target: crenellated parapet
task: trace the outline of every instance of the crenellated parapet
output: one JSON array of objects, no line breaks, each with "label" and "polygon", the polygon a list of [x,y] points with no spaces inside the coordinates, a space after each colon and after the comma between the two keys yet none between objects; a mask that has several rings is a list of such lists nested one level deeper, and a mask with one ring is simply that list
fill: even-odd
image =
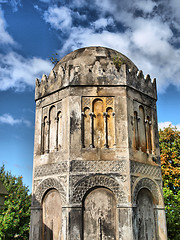
[{"label": "crenellated parapet", "polygon": [[[149,75],[144,76],[142,71],[138,69],[132,61],[122,54],[114,50],[106,48],[100,47],[89,47],[87,48],[79,49],[67,55],[59,61],[50,73],[49,76],[43,75],[41,81],[38,79],[36,79],[36,83],[35,100],[45,96],[50,95],[49,94],[69,86],[128,86],[133,88],[151,97],[156,99],[156,80],[151,81],[151,79]],[[117,66],[117,62],[114,61],[115,58],[120,60]]]},{"label": "crenellated parapet", "polygon": [[143,72],[142,70],[134,71],[131,69],[127,69],[127,83],[126,81],[127,86],[134,88],[139,91],[155,99],[157,99],[157,93],[156,82],[156,78],[151,79],[150,75],[148,74],[144,76]]}]

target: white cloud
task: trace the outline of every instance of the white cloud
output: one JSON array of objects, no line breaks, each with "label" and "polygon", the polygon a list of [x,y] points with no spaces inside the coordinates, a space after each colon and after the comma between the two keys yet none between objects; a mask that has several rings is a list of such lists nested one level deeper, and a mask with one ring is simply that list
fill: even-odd
[{"label": "white cloud", "polygon": [[[73,50],[81,47],[97,45],[113,48],[128,56],[137,66],[139,68],[143,70],[145,74],[149,73],[152,78],[157,77],[158,91],[161,92],[165,91],[170,84],[180,87],[180,78],[178,77],[180,74],[180,51],[172,43],[179,40],[174,39],[174,34],[171,29],[171,23],[168,16],[167,21],[163,21],[163,17],[154,12],[155,5],[157,8],[159,3],[150,0],[144,1],[127,1],[123,0],[120,2],[116,0],[108,0],[100,1],[96,0],[94,8],[99,9],[99,20],[98,18],[93,22],[91,22],[91,27],[86,27],[81,26],[77,27],[72,26],[69,30],[69,38],[64,43],[60,51],[61,55],[66,53],[67,50],[71,49]],[[108,25],[115,24],[114,19],[119,23],[126,27],[122,33],[122,31],[110,32],[106,30]],[[152,14],[151,17],[137,16],[134,15],[135,9],[140,9],[147,13]],[[104,29],[101,33],[95,31],[98,29]],[[109,18],[105,17],[107,13],[112,15]],[[165,11],[163,14],[170,14]],[[73,16],[72,11],[71,9],[71,16]],[[174,1],[174,7],[176,6]],[[168,7],[165,4],[164,7]]]},{"label": "white cloud", "polygon": [[149,0],[138,0],[140,1],[135,1],[134,4],[134,6],[140,10],[141,10],[146,13],[148,13],[152,12],[154,7],[157,6],[157,3],[153,1]]},{"label": "white cloud", "polygon": [[0,116],[0,124],[7,124],[12,126],[22,124],[27,125],[25,126],[29,127],[31,126],[31,122],[27,120],[23,119],[18,119],[12,118],[14,117],[9,114],[4,114]]},{"label": "white cloud", "polygon": [[168,2],[170,3],[169,4],[172,9],[173,13],[172,15],[175,16],[176,20],[179,20],[180,22],[180,13],[179,15],[180,11],[180,1],[178,0],[172,0]]},{"label": "white cloud", "polygon": [[110,18],[101,18],[95,21],[93,24],[95,28],[96,29],[105,28],[109,25],[112,25],[110,26],[114,25],[114,23],[113,18],[109,17]]},{"label": "white cloud", "polygon": [[60,55],[62,55],[67,49],[72,48],[72,50],[83,47],[88,46],[103,46],[116,49],[116,50],[120,49],[124,49],[124,53],[127,54],[129,46],[128,35],[109,32],[104,30],[102,33],[97,33],[92,29],[82,28],[78,27],[80,28],[73,28],[71,29],[71,33],[68,40],[67,40],[64,45],[62,49],[61,47]]},{"label": "white cloud", "polygon": [[6,30],[7,25],[5,20],[4,17],[3,12],[0,7],[0,44],[15,44],[14,40],[13,39]]},{"label": "white cloud", "polygon": [[14,52],[11,52],[5,55],[0,55],[0,90],[6,90],[10,88],[13,88],[20,91],[24,89],[27,86],[35,87],[35,78],[38,77],[42,76],[43,73],[49,74],[49,73],[53,66],[52,65],[49,61],[41,59],[41,58],[34,57],[29,59],[27,59],[18,54]]},{"label": "white cloud", "polygon": [[176,125],[173,125],[172,122],[168,121],[166,122],[162,122],[158,123],[158,125],[159,129],[163,130],[165,128],[169,127],[170,124],[172,127],[176,127],[180,132],[180,123]]},{"label": "white cloud", "polygon": [[49,7],[47,11],[45,11],[44,15],[44,19],[48,24],[49,22],[51,26],[56,29],[66,30],[67,31],[71,27],[72,23],[71,10],[69,8],[65,7],[57,8],[59,7]]}]

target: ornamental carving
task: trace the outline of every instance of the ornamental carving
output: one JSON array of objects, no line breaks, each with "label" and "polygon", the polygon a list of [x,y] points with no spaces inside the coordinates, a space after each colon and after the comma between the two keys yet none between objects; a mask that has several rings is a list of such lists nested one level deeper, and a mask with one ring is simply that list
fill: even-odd
[{"label": "ornamental carving", "polygon": [[154,166],[147,164],[137,162],[133,161],[131,161],[131,174],[134,174],[139,173],[145,175],[153,176],[157,178],[161,178],[161,170],[160,166]]},{"label": "ornamental carving", "polygon": [[147,188],[152,194],[155,201],[155,205],[156,204],[158,205],[160,201],[159,190],[157,184],[152,180],[148,178],[142,178],[139,180],[137,179],[134,184],[132,191],[132,196],[133,204],[136,204],[137,196],[139,192],[142,188]]},{"label": "ornamental carving", "polygon": [[39,184],[36,189],[35,196],[36,203],[38,202],[40,205],[42,201],[42,199],[45,193],[49,190],[54,188],[55,189],[60,193],[62,201],[65,202],[66,200],[66,195],[64,190],[60,182],[54,178],[48,178],[46,179]]},{"label": "ornamental carving", "polygon": [[103,172],[113,172],[124,173],[126,169],[125,161],[124,160],[118,161],[80,161],[82,160],[75,161],[75,160],[71,162],[71,171],[74,172],[92,172],[96,173]]},{"label": "ornamental carving", "polygon": [[35,170],[34,176],[35,178],[38,177],[50,175],[58,174],[62,173],[67,172],[68,169],[67,162],[60,162],[62,163],[48,164],[36,167]]},{"label": "ornamental carving", "polygon": [[73,187],[72,192],[71,199],[72,203],[74,203],[81,204],[84,196],[91,188],[101,187],[105,187],[111,190],[115,195],[118,201],[118,203],[127,203],[127,196],[125,192],[124,192],[119,184],[114,178],[104,175],[93,175],[91,176],[86,177],[82,178],[79,182],[78,180],[77,184]]}]

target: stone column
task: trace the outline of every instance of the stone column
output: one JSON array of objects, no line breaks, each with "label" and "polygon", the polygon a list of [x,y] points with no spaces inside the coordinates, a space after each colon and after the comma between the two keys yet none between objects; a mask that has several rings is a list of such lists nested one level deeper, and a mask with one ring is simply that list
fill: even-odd
[{"label": "stone column", "polygon": [[91,119],[91,127],[90,125],[91,129],[91,142],[90,147],[92,148],[96,147],[94,145],[94,118],[95,114],[93,112],[89,114]]},{"label": "stone column", "polygon": [[107,148],[108,148],[108,133],[107,120],[107,112],[105,112],[103,113],[104,121],[104,134],[105,142],[104,147]]},{"label": "stone column", "polygon": [[30,233],[29,240],[41,240],[42,238],[42,208],[40,207],[36,207],[32,206],[31,209],[31,216],[30,223],[31,221]]},{"label": "stone column", "polygon": [[118,207],[118,211],[119,215],[118,217],[119,227],[119,238],[117,239],[122,240],[134,240],[133,237],[132,219],[132,208],[130,207],[125,207],[122,206]]}]

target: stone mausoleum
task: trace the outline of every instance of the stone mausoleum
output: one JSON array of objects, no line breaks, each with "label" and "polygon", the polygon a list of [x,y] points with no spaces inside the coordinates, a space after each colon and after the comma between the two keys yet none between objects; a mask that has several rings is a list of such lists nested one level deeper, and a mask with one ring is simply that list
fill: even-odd
[{"label": "stone mausoleum", "polygon": [[138,69],[132,61],[122,54],[114,50],[102,47],[88,47],[74,51],[67,55],[58,62],[48,76],[43,75],[41,82],[37,79],[35,93],[36,109],[34,153],[33,180],[30,240],[163,240],[167,239],[165,214],[163,200],[157,120],[156,105],[157,95],[155,79],[151,80],[149,75],[144,76],[142,71]]}]

